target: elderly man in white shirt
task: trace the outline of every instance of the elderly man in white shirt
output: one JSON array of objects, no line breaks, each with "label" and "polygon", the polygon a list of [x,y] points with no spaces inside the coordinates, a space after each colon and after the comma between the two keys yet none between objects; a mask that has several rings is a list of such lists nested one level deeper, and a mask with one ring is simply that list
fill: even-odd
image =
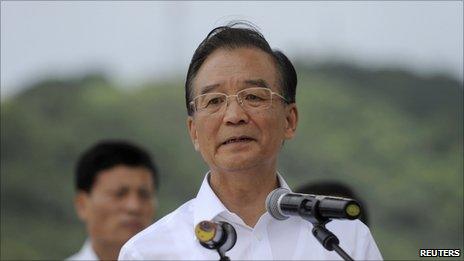
[{"label": "elderly man in white shirt", "polygon": [[[275,220],[265,210],[265,199],[272,190],[279,187],[289,188],[277,169],[277,158],[284,141],[290,139],[295,135],[298,119],[298,113],[295,101],[297,78],[293,65],[282,52],[273,50],[257,30],[246,24],[238,23],[213,29],[194,53],[188,72],[185,86],[188,115],[187,123],[190,136],[196,151],[200,152],[211,170],[206,174],[197,196],[129,240],[122,248],[119,256],[119,260],[184,260],[218,260],[218,252],[204,248],[195,238],[194,228],[202,220],[225,221],[231,224],[237,232],[236,244],[227,254],[231,260],[249,259],[254,260],[278,260],[301,259],[330,260],[341,259],[336,253],[325,250],[311,234],[312,224],[300,218],[292,217],[283,221]],[[353,259],[383,259],[367,227],[359,221],[332,221],[326,226],[340,238],[340,245]]]}]

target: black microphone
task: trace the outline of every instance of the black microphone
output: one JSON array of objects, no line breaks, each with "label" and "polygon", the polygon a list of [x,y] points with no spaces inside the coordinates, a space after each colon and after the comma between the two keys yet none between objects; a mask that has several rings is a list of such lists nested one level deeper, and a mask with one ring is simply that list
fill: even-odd
[{"label": "black microphone", "polygon": [[334,219],[356,219],[360,216],[361,212],[360,204],[354,200],[349,198],[306,194],[293,193],[287,189],[279,188],[273,191],[267,196],[266,203],[266,207],[271,216],[279,220],[284,220],[292,216],[299,216],[312,222],[315,221]]},{"label": "black microphone", "polygon": [[221,221],[217,222],[207,221],[202,221],[196,225],[195,230],[195,234],[201,245],[206,248],[211,249],[216,249],[220,256],[220,260],[230,260],[225,256],[225,252],[233,248],[236,242],[237,238],[236,232],[233,226],[226,222]]}]

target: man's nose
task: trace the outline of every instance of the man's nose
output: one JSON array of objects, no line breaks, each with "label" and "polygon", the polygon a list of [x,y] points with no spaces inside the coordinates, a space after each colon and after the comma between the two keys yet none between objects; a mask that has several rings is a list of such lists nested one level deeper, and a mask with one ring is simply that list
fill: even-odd
[{"label": "man's nose", "polygon": [[242,106],[239,102],[238,96],[234,95],[232,95],[228,97],[228,99],[226,105],[224,109],[225,110],[223,119],[226,124],[241,124],[246,123],[250,120],[248,115]]},{"label": "man's nose", "polygon": [[124,203],[124,206],[126,210],[133,213],[137,213],[141,211],[143,207],[143,201],[135,192],[127,197]]}]

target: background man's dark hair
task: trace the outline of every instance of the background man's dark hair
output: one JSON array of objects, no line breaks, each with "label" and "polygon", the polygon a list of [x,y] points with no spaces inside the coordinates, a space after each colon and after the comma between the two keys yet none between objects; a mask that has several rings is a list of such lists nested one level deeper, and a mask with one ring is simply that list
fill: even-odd
[{"label": "background man's dark hair", "polygon": [[208,56],[218,49],[234,49],[242,47],[250,47],[257,48],[269,54],[274,59],[280,79],[282,94],[289,103],[294,103],[297,81],[297,77],[295,69],[289,59],[280,51],[272,49],[262,34],[253,26],[247,22],[240,21],[238,22],[232,22],[225,26],[218,27],[212,30],[200,44],[193,55],[188,71],[185,84],[185,96],[188,115],[192,115],[193,111],[189,104],[193,97],[192,83],[198,71]]},{"label": "background man's dark hair", "polygon": [[75,177],[75,182],[76,190],[91,192],[94,183],[99,172],[120,165],[132,167],[143,167],[148,169],[152,174],[153,181],[156,188],[157,188],[159,184],[156,166],[148,152],[137,146],[126,141],[109,140],[105,141],[102,141],[96,144],[82,154],[76,166]]},{"label": "background man's dark hair", "polygon": [[308,183],[294,190],[294,192],[298,193],[309,194],[323,195],[332,196],[345,197],[355,199],[360,204],[362,208],[362,212],[359,218],[365,225],[369,226],[368,215],[367,208],[365,202],[361,200],[357,194],[347,185],[340,182],[334,181],[321,181],[317,182]]}]

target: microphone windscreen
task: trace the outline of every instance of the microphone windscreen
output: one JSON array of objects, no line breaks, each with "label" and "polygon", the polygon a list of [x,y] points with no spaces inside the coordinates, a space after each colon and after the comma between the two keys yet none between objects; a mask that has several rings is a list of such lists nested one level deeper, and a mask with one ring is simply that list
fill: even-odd
[{"label": "microphone windscreen", "polygon": [[278,188],[269,193],[266,199],[266,208],[269,214],[274,218],[280,220],[284,220],[288,218],[288,216],[283,215],[280,210],[279,207],[279,199],[281,196],[290,192],[288,189],[280,188]]}]

